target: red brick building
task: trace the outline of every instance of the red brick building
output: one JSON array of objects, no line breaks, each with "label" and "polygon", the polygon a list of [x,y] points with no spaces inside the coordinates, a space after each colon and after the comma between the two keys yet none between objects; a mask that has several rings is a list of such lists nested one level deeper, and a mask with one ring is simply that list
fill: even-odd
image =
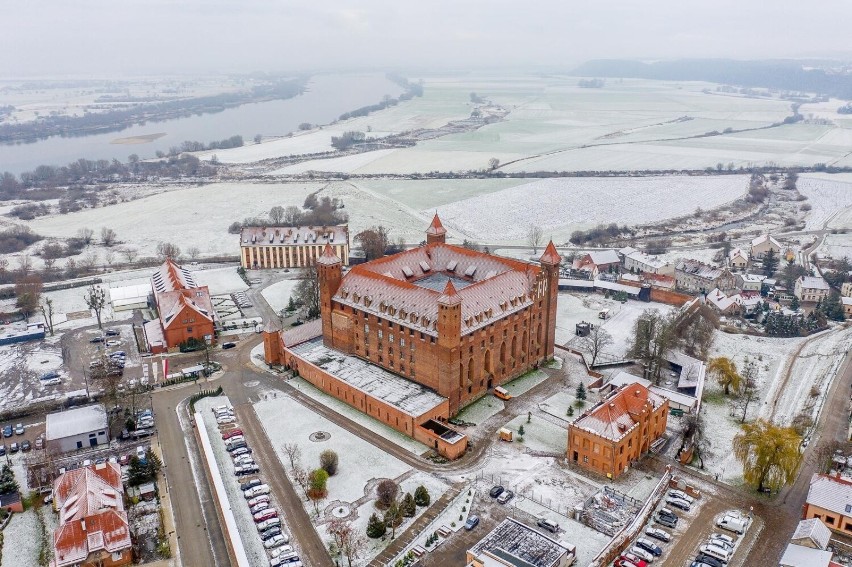
[{"label": "red brick building", "polygon": [[668,400],[651,392],[640,383],[631,383],[624,386],[584,413],[569,426],[567,456],[570,462],[613,479],[627,470],[628,466],[650,450],[652,444],[665,433],[669,404]]},{"label": "red brick building", "polygon": [[[433,391],[446,400],[446,407],[430,417],[437,422],[445,420],[492,388],[509,381],[553,358],[559,266],[561,259],[552,243],[548,245],[538,265],[469,250],[445,243],[446,231],[436,215],[427,231],[427,242],[423,246],[353,267],[344,277],[341,261],[329,246],[317,261],[320,281],[322,346],[351,359],[361,361]],[[306,355],[283,334],[267,335],[267,361],[301,367]],[[395,426],[396,418],[388,411],[386,421]],[[328,353],[316,359],[327,363]],[[398,428],[412,436],[412,429]],[[342,387],[340,397],[350,395]]]},{"label": "red brick building", "polygon": [[173,349],[193,338],[199,341],[214,340],[215,336],[216,314],[213,308],[208,287],[197,285],[189,271],[167,259],[152,276],[152,284],[158,315],[158,320],[147,322],[144,327],[146,339],[150,350],[154,354]]}]

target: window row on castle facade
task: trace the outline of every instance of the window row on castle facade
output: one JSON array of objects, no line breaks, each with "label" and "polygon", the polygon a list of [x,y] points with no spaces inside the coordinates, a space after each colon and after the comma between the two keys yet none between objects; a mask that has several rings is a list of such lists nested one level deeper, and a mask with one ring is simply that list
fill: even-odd
[{"label": "window row on castle facade", "polygon": [[[281,268],[302,267],[314,264],[318,258],[322,255],[325,245],[310,245],[255,246],[242,248],[242,263],[245,268]],[[346,251],[344,245],[334,245],[333,248],[336,255],[346,262]]]}]

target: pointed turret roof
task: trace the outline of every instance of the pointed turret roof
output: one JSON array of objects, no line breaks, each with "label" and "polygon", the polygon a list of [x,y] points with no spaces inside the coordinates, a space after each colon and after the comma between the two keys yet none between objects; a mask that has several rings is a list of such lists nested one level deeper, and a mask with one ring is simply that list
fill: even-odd
[{"label": "pointed turret roof", "polygon": [[427,234],[438,235],[446,234],[446,230],[443,226],[436,212],[430,225],[426,232]]},{"label": "pointed turret roof", "polygon": [[451,280],[448,280],[441,296],[439,297],[438,302],[445,305],[453,305],[461,303],[462,299],[458,294],[456,289]]},{"label": "pointed turret roof", "polygon": [[557,251],[555,246],[551,240],[547,246],[543,254],[540,259],[541,264],[549,264],[556,265],[561,262],[561,258]]},{"label": "pointed turret roof", "polygon": [[332,247],[327,243],[321,256],[317,259],[317,263],[327,265],[341,264],[341,260],[335,253]]}]

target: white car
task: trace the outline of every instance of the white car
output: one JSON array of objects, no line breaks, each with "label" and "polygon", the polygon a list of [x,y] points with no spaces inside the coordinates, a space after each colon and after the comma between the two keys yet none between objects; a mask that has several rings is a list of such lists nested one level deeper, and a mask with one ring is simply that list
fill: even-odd
[{"label": "white car", "polygon": [[691,504],[695,503],[695,499],[687,494],[686,492],[679,490],[672,490],[667,494],[671,497],[679,498]]},{"label": "white car", "polygon": [[217,418],[217,424],[222,425],[226,424],[230,424],[236,422],[236,418],[233,416],[227,416],[225,417]]},{"label": "white car", "polygon": [[281,522],[280,517],[274,517],[267,520],[258,523],[256,527],[257,527],[258,532],[262,532],[271,527],[276,526],[280,526]]},{"label": "white car", "polygon": [[261,484],[254,487],[248,489],[244,491],[244,495],[246,499],[250,499],[261,495],[265,495],[269,494],[270,490],[269,486],[266,484]]},{"label": "white car", "polygon": [[242,465],[256,462],[255,461],[251,454],[243,454],[245,455],[240,455],[234,458],[233,461],[235,465]]},{"label": "white car", "polygon": [[690,503],[685,500],[679,498],[673,497],[669,497],[666,499],[666,503],[671,506],[678,508],[685,511],[689,511],[691,507]]},{"label": "white car", "polygon": [[269,495],[261,495],[250,499],[247,503],[250,508],[258,504],[271,501]]},{"label": "white car", "polygon": [[61,383],[61,379],[59,378],[52,378],[45,380],[41,380],[41,384],[44,386],[49,386],[60,385]]},{"label": "white car", "polygon": [[625,554],[624,556],[629,559],[631,554],[636,556],[648,563],[651,563],[655,558],[655,556],[649,552],[635,545],[630,548],[630,554]]},{"label": "white car", "polygon": [[282,534],[278,534],[267,540],[262,543],[266,549],[270,549],[282,546],[286,544],[286,540]]},{"label": "white car", "polygon": [[709,537],[712,539],[718,539],[727,542],[732,547],[735,543],[735,539],[731,536],[719,533],[714,533]]},{"label": "white car", "polygon": [[733,551],[734,545],[726,540],[718,538],[711,536],[708,540],[707,544],[717,546],[728,550],[729,551]]},{"label": "white car", "polygon": [[269,502],[261,502],[250,508],[250,511],[253,515],[259,512],[267,509],[271,506]]},{"label": "white car", "polygon": [[286,546],[284,547],[280,547],[274,550],[269,553],[270,557],[275,558],[286,559],[299,556],[291,549],[287,550],[285,548],[290,546]]},{"label": "white car", "polygon": [[661,541],[666,542],[671,541],[671,535],[666,531],[662,529],[653,527],[646,528],[645,534],[649,536]]}]

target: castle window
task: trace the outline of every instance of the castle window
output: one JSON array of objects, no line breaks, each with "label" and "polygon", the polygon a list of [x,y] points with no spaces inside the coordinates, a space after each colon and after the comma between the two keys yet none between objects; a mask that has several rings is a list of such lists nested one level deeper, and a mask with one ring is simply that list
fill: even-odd
[{"label": "castle window", "polygon": [[381,340],[383,337],[383,333],[382,329],[379,329],[378,332],[378,338]]},{"label": "castle window", "polygon": [[405,340],[404,336],[401,336],[400,341],[400,347],[405,347]]},{"label": "castle window", "polygon": [[389,342],[392,343],[394,342],[394,335],[393,333],[389,333]]},{"label": "castle window", "polygon": [[367,334],[370,332],[369,328],[369,324],[366,324],[365,322],[364,329],[364,333]]}]

